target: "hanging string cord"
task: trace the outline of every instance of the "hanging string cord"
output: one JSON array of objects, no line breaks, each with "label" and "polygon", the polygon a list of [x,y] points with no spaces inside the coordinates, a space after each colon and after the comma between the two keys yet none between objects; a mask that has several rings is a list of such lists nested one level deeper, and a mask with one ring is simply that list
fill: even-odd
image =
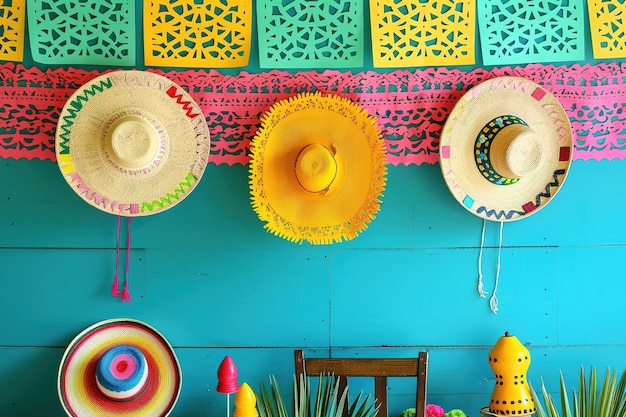
[{"label": "hanging string cord", "polygon": [[498,300],[496,294],[498,288],[499,274],[500,276],[501,256],[502,240],[503,230],[503,222],[500,222],[499,243],[498,247],[497,262],[497,266],[495,282],[493,293],[490,299],[490,307],[494,314],[497,314],[498,310]]},{"label": "hanging string cord", "polygon": [[119,289],[118,276],[119,261],[120,243],[120,216],[117,217],[116,238],[116,246],[115,267],[115,271],[114,278],[112,286],[112,291],[111,289],[112,296],[117,297],[120,295]]},{"label": "hanging string cord", "polygon": [[131,252],[131,217],[127,217],[127,234],[126,255],[125,278],[125,283],[124,288],[122,292],[122,302],[131,302],[132,300],[129,291],[129,264]]},{"label": "hanging string cord", "polygon": [[484,241],[486,225],[486,219],[483,219],[483,225],[482,229],[480,249],[478,261],[478,292],[481,298],[485,298],[487,294],[484,290],[483,285],[482,262],[483,249],[484,245]]}]

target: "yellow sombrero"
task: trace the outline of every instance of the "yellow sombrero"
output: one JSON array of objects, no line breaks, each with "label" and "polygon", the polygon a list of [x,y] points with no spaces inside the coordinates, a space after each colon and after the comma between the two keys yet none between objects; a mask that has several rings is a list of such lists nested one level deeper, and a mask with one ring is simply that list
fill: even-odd
[{"label": "yellow sombrero", "polygon": [[253,208],[261,220],[267,223],[263,226],[276,235],[295,242],[307,241],[312,244],[329,244],[352,239],[368,225],[380,208],[382,193],[386,184],[385,147],[376,119],[350,100],[334,95],[324,95],[318,92],[301,94],[276,103],[261,118],[262,124],[251,144],[250,187]]}]

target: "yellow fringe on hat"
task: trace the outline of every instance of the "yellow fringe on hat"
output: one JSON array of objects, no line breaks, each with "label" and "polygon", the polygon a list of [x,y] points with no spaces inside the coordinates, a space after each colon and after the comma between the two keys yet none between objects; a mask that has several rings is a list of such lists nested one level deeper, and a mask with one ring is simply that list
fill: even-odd
[{"label": "yellow fringe on hat", "polygon": [[[353,239],[368,226],[380,209],[382,194],[385,188],[387,169],[385,144],[377,120],[362,108],[350,100],[331,94],[315,93],[302,93],[290,98],[276,102],[261,118],[262,124],[251,142],[251,160],[249,168],[249,180],[252,207],[264,224],[264,228],[277,236],[296,243],[327,244]],[[299,188],[293,172],[288,168],[294,165],[298,149],[288,149],[295,143],[292,134],[306,136],[301,142],[312,139],[328,140],[330,146],[335,146],[334,140],[342,142],[339,147],[338,158],[344,158],[345,171],[351,170],[352,176],[337,185],[328,194],[312,195]],[[328,119],[312,122],[305,127],[295,125],[289,135],[279,137],[275,133],[279,125],[284,135],[285,119],[297,112],[312,110],[314,115],[328,115]],[[345,128],[350,126],[350,132],[344,132],[342,137],[325,137],[341,130],[341,126],[332,125],[332,119],[338,119]],[[356,210],[344,209],[330,201],[335,197],[356,206]],[[363,160],[354,160],[353,154],[362,156],[364,151],[368,156],[370,166],[362,166]],[[283,198],[268,194],[268,186],[284,193]],[[353,171],[367,172],[368,176],[355,175]],[[298,224],[299,219],[305,218],[309,224]],[[281,184],[267,184],[280,178]],[[284,143],[284,147],[276,146],[275,140]],[[295,131],[308,129],[312,130],[304,133]],[[292,204],[275,200],[290,200]],[[341,152],[342,146],[350,152]]]}]

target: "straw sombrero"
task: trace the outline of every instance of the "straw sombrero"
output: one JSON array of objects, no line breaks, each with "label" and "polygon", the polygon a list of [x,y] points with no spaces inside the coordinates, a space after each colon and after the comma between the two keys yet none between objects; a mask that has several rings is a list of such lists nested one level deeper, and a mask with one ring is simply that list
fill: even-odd
[{"label": "straw sombrero", "polygon": [[569,171],[572,154],[572,135],[569,120],[563,108],[554,96],[543,88],[526,79],[517,77],[498,77],[483,82],[472,88],[456,103],[445,124],[440,143],[440,165],[447,185],[454,196],[463,207],[472,213],[487,220],[502,221],[519,220],[535,213],[551,201],[562,186]]},{"label": "straw sombrero", "polygon": [[95,78],[78,89],[67,101],[60,115],[56,133],[56,155],[59,167],[64,177],[73,190],[89,204],[108,213],[126,216],[142,216],[158,213],[174,206],[186,197],[195,187],[203,174],[208,160],[210,139],[205,117],[196,103],[183,89],[163,76],[143,71],[116,71]]},{"label": "straw sombrero", "polygon": [[329,244],[351,239],[364,229],[379,210],[386,179],[384,142],[376,120],[360,107],[348,99],[333,95],[324,95],[318,92],[301,94],[274,104],[270,110],[261,117],[262,124],[251,143],[250,187],[253,208],[269,231],[288,240],[299,243],[306,241],[312,244]]},{"label": "straw sombrero", "polygon": [[182,376],[178,360],[173,349],[164,337],[156,329],[141,321],[130,319],[111,319],[96,323],[83,331],[69,344],[61,361],[58,377],[58,394],[65,412],[70,416],[83,417],[115,416],[120,417],[154,417],[167,416],[173,409],[181,390]]}]

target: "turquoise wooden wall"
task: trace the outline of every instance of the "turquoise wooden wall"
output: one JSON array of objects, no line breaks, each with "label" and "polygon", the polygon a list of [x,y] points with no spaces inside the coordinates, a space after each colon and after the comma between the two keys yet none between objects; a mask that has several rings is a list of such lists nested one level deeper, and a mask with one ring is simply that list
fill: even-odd
[{"label": "turquoise wooden wall", "polygon": [[[111,317],[134,317],[156,326],[172,343],[183,367],[183,391],[172,416],[225,416],[225,395],[215,392],[217,367],[225,355],[231,355],[239,369],[239,379],[256,388],[272,374],[289,390],[293,371],[292,349],[304,348],[309,356],[410,356],[422,348],[430,351],[429,400],[446,408],[461,408],[474,417],[489,401],[494,380],[487,361],[488,351],[506,330],[517,336],[532,352],[529,380],[537,385],[542,377],[556,390],[559,369],[574,383],[580,365],[621,368],[626,350],[620,324],[625,315],[623,268],[625,217],[619,213],[625,197],[616,187],[626,167],[623,161],[575,162],[565,186],[551,204],[526,220],[505,224],[499,289],[500,311],[495,316],[476,292],[476,269],[482,221],[465,211],[448,192],[437,166],[390,167],[383,207],[372,225],[355,240],[330,246],[295,245],[265,232],[249,204],[246,167],[210,165],[198,188],[183,203],[157,216],[132,219],[131,303],[123,303],[109,295],[115,255],[115,218],[84,204],[65,183],[54,162],[4,160],[0,165],[2,218],[0,236],[3,296],[0,305],[0,416],[63,416],[55,388],[57,369],[66,346],[77,333],[94,322]],[[490,290],[495,274],[498,225],[488,223],[484,269],[486,289]],[[391,389],[394,413],[410,405],[409,388]]]},{"label": "turquoise wooden wall", "polygon": [[[161,214],[132,220],[131,293],[135,301],[126,304],[109,295],[115,256],[115,217],[88,206],[69,188],[53,161],[1,160],[0,171],[0,416],[64,416],[55,390],[58,367],[65,348],[75,335],[94,322],[113,317],[130,317],[146,321],[162,332],[174,347],[183,369],[182,393],[172,417],[226,416],[226,397],[216,392],[217,368],[225,355],[231,355],[239,370],[239,380],[257,388],[273,373],[287,392],[291,386],[294,348],[304,348],[307,356],[410,356],[423,349],[430,351],[429,401],[447,409],[460,408],[473,417],[489,402],[494,380],[486,354],[506,330],[527,346],[533,359],[527,377],[536,386],[543,377],[550,389],[558,390],[558,371],[574,386],[580,366],[623,369],[626,341],[620,326],[626,315],[624,268],[626,217],[621,213],[626,200],[621,188],[626,161],[574,162],[568,179],[556,198],[536,215],[504,226],[499,288],[500,312],[495,316],[475,289],[482,220],[466,212],[448,192],[438,165],[390,166],[381,212],[367,230],[353,241],[327,246],[296,245],[266,233],[250,206],[247,167],[210,164],[198,187],[183,203]],[[491,292],[495,278],[498,224],[488,223],[483,261],[486,289]],[[411,386],[394,380],[390,391],[392,416],[411,405]]]}]

